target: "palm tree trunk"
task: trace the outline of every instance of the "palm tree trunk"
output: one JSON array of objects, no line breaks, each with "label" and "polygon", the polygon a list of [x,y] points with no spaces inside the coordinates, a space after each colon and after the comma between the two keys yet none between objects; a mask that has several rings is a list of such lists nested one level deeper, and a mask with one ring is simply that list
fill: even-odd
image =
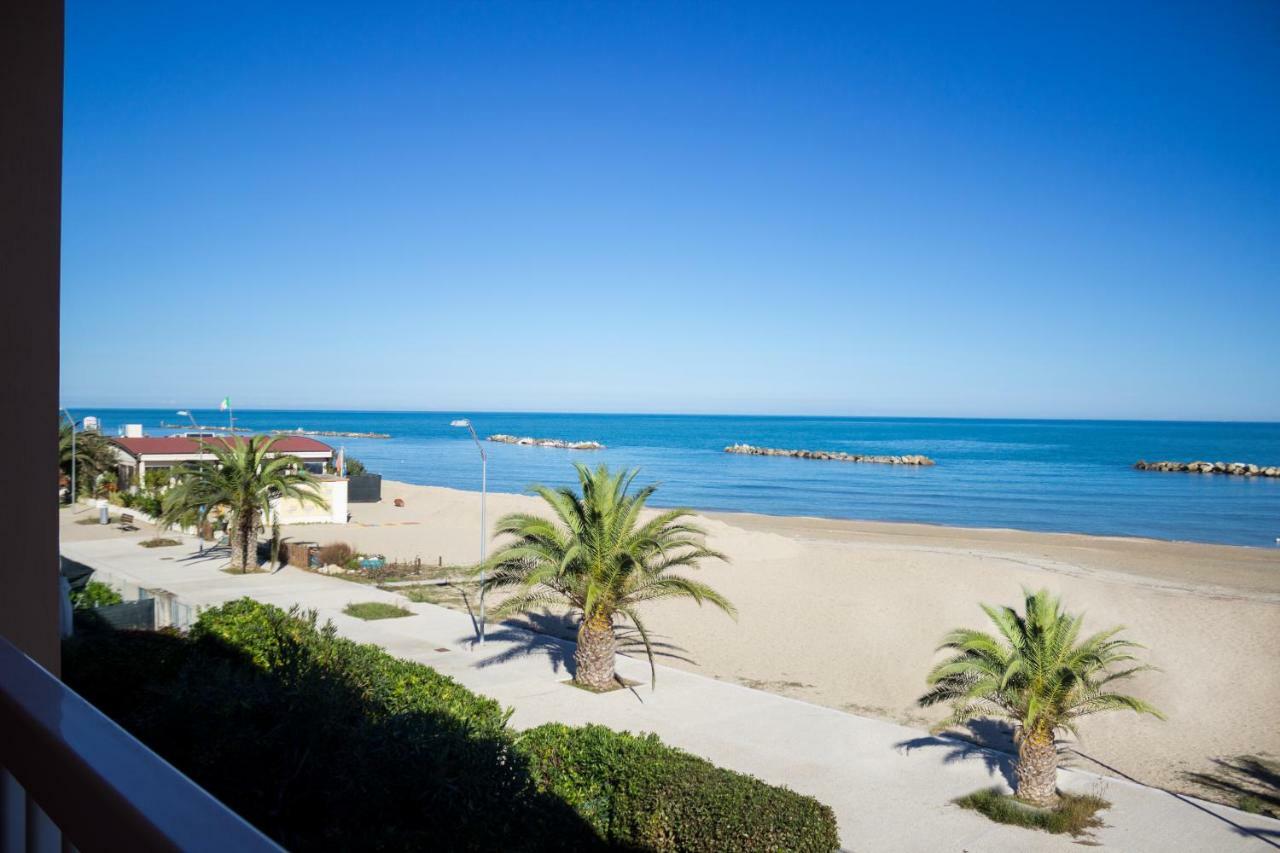
[{"label": "palm tree trunk", "polygon": [[616,687],[615,674],[616,641],[611,618],[596,616],[589,620],[584,619],[579,629],[577,647],[574,656],[576,667],[574,683],[596,690],[608,690]]},{"label": "palm tree trunk", "polygon": [[231,553],[230,569],[242,572],[247,572],[250,566],[257,566],[256,556],[257,545],[256,538],[256,525],[252,516],[236,519],[229,532],[229,542]]},{"label": "palm tree trunk", "polygon": [[228,532],[230,552],[230,570],[235,571],[244,571],[245,566],[244,555],[244,533],[240,524],[236,523],[231,526]]},{"label": "palm tree trunk", "polygon": [[1019,757],[1015,771],[1018,799],[1038,807],[1054,807],[1058,802],[1056,788],[1058,761],[1056,746],[1052,733],[1028,733],[1019,742]]}]

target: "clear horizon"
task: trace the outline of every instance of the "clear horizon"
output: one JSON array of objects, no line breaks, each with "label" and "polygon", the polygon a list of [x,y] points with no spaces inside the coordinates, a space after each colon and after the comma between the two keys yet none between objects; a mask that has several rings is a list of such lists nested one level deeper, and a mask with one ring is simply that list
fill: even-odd
[{"label": "clear horizon", "polygon": [[914,11],[736,4],[731,7],[390,3],[373,12],[336,4],[111,5],[72,0],[67,6],[61,383],[63,400],[161,408],[229,396],[244,409],[454,411],[1280,422],[1280,50],[1280,7],[1260,4],[1210,10],[1186,4],[1017,9],[990,20],[944,4]]},{"label": "clear horizon", "polygon": [[[824,414],[801,412],[796,413],[667,411],[590,411],[545,409],[455,408],[427,409],[340,407],[234,407],[233,412],[298,412],[372,414],[414,414],[447,415],[456,414],[487,415],[556,415],[660,417],[785,418],[798,419],[1007,421],[1082,422],[1179,423],[1280,425],[1280,421],[1239,419],[1114,418],[1096,417],[1065,417],[1055,418],[1006,415],[972,416],[944,415],[861,414],[846,413]],[[100,405],[92,403],[62,403],[60,407],[69,409],[108,411],[147,411],[170,412],[169,406],[149,405]],[[174,416],[179,409],[225,416],[217,407],[179,406],[172,410]],[[95,411],[87,411],[82,414],[94,415]]]}]

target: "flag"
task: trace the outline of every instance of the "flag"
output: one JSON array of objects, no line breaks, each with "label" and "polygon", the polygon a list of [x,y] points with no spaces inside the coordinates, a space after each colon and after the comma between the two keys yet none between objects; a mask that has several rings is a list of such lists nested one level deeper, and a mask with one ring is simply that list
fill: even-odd
[{"label": "flag", "polygon": [[219,411],[227,411],[230,407],[230,402],[229,397],[224,397],[219,406]]}]

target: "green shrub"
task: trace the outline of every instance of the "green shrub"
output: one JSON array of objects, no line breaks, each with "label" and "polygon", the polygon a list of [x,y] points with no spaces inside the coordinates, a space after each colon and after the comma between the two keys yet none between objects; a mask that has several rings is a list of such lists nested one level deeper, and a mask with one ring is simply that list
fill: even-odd
[{"label": "green shrub", "polygon": [[118,592],[108,585],[99,581],[90,580],[81,588],[70,592],[71,603],[75,609],[87,609],[118,604],[122,603],[122,597]]},{"label": "green shrub", "polygon": [[78,623],[75,636],[64,643],[62,664],[67,683],[106,714],[120,722],[154,700],[156,688],[171,681],[187,662],[192,646],[175,631],[167,629],[159,632],[125,631],[116,632],[92,623]]},{"label": "green shrub", "polygon": [[295,850],[409,850],[414,849],[509,850],[590,849],[597,842],[589,827],[565,804],[535,789],[506,729],[507,710],[425,666],[393,658],[378,648],[337,637],[331,626],[317,628],[314,617],[242,599],[203,613],[187,637],[121,632],[79,637],[69,643],[63,662],[66,681],[198,783],[287,848]]},{"label": "green shrub", "polygon": [[692,851],[833,851],[840,845],[833,811],[812,798],[715,765],[662,743],[655,735],[637,736],[596,725],[574,728],[559,724],[548,724],[527,731],[517,739],[517,749],[527,759],[537,787],[564,799],[609,843],[646,849]]},{"label": "green shrub", "polygon": [[638,737],[597,726],[575,729],[548,724],[515,738],[507,727],[510,711],[430,668],[337,636],[332,625],[317,626],[316,615],[242,599],[202,613],[188,635],[122,632],[87,634],[68,641],[63,660],[65,681],[242,816],[291,850],[589,850],[604,847],[667,850],[833,850],[838,844],[831,810],[814,800],[725,769],[663,744],[654,736]]},{"label": "green shrub", "polygon": [[154,494],[141,493],[136,495],[133,505],[135,508],[155,519],[159,518],[163,512],[163,503],[161,498]]},{"label": "green shrub", "polygon": [[1059,805],[1052,809],[1040,809],[1029,806],[997,788],[979,790],[954,801],[963,808],[977,811],[995,822],[1020,826],[1056,834],[1070,833],[1074,838],[1087,834],[1088,830],[1103,826],[1101,819],[1097,817],[1097,812],[1107,809],[1112,804],[1097,796],[1059,793]]}]

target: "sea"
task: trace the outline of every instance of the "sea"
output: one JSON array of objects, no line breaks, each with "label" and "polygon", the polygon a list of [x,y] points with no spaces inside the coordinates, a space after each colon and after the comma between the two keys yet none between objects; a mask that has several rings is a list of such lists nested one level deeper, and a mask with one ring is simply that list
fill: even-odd
[{"label": "sea", "polygon": [[[481,438],[495,433],[603,443],[606,450],[575,451],[484,442],[490,491],[525,493],[532,484],[561,485],[577,481],[571,462],[641,469],[636,482],[660,484],[652,504],[708,510],[1139,537],[1267,547],[1280,547],[1280,478],[1135,471],[1136,460],[1200,460],[1280,465],[1280,423],[1183,422],[544,413],[242,410],[234,412],[236,426],[266,431],[301,429],[390,434],[389,439],[321,438],[391,480],[472,490],[480,489],[480,456],[466,428],[450,427],[452,419],[470,418]],[[880,455],[923,454],[937,461],[931,468],[726,454],[725,447],[735,443]],[[83,408],[73,414],[99,416],[104,433],[115,434],[127,423],[141,424],[147,434],[161,435],[183,430],[161,426],[187,421],[171,410]],[[227,414],[213,410],[191,410],[200,425],[226,425]]]}]

